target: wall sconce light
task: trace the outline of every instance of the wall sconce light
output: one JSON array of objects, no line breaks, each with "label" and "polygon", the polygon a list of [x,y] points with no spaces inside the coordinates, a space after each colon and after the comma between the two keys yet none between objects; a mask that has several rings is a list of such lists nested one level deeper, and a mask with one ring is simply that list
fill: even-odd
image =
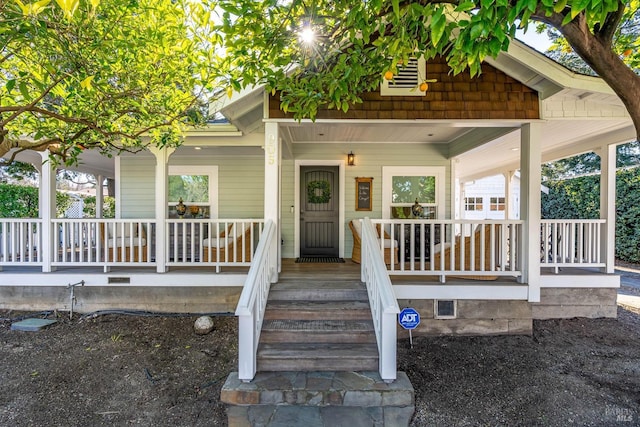
[{"label": "wall sconce light", "polygon": [[355,166],[355,156],[353,152],[351,150],[347,156],[347,160],[348,166]]}]

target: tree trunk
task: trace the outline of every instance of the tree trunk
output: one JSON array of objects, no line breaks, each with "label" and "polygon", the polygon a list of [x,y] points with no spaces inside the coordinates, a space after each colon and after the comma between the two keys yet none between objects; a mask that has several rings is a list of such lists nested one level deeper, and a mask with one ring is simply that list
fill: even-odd
[{"label": "tree trunk", "polygon": [[111,197],[115,197],[115,179],[111,178],[107,178],[107,195]]},{"label": "tree trunk", "polygon": [[612,48],[610,41],[603,40],[590,32],[584,22],[584,17],[566,25],[556,28],[561,32],[578,55],[609,85],[622,101],[631,117],[636,130],[637,139],[640,140],[640,77],[616,55]]}]

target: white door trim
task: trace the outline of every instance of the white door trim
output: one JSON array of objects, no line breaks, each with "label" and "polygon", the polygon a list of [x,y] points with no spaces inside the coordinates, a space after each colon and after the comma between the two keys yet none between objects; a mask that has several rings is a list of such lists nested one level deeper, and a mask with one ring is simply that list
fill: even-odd
[{"label": "white door trim", "polygon": [[339,166],[339,187],[340,191],[339,200],[339,256],[344,259],[345,221],[345,160],[295,160],[294,195],[294,255],[297,259],[300,255],[300,170],[301,166]]}]

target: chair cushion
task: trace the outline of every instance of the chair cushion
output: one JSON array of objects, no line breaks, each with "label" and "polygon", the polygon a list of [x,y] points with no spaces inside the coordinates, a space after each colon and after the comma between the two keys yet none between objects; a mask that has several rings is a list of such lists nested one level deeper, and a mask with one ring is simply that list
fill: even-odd
[{"label": "chair cushion", "polygon": [[443,244],[441,243],[439,243],[434,246],[434,253],[439,253],[437,252],[445,251],[452,246],[450,242],[447,242]]},{"label": "chair cushion", "polygon": [[[112,239],[115,234],[119,237],[121,237],[123,233],[126,238],[130,237],[132,232],[134,233],[134,237],[138,235],[138,225],[136,224],[132,227],[130,227],[130,224],[124,224],[123,228],[121,224],[107,223],[108,237]],[[115,233],[114,232],[114,226],[115,228]]]},{"label": "chair cushion", "polygon": [[131,246],[129,245],[136,246],[146,246],[147,243],[145,238],[141,238],[135,237],[134,238],[128,237],[123,238],[125,239],[119,238],[115,239],[111,238],[107,240],[108,247],[114,247]]},{"label": "chair cushion", "polygon": [[226,248],[228,245],[233,243],[233,239],[229,238],[232,237],[230,235],[228,239],[224,237],[216,238],[215,237],[211,239],[207,238],[202,241],[202,246],[206,248]]},{"label": "chair cushion", "polygon": [[394,248],[398,247],[398,244],[396,240],[386,239],[384,239],[384,248]]},{"label": "chair cushion", "polygon": [[363,236],[362,235],[362,224],[360,220],[352,220],[353,227],[359,237]]}]

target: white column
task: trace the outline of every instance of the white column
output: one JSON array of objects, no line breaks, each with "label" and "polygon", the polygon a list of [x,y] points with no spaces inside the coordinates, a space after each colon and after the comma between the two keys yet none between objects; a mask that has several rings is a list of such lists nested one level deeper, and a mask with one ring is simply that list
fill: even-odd
[{"label": "white column", "polygon": [[600,156],[601,167],[600,184],[600,218],[606,220],[601,229],[601,258],[606,264],[604,271],[608,274],[613,274],[615,267],[615,242],[616,200],[616,156],[617,154],[615,145],[609,145],[596,151]]},{"label": "white column", "polygon": [[505,180],[505,210],[504,212],[505,216],[505,220],[512,219],[512,210],[511,206],[513,193],[511,185],[512,181],[512,177],[513,177],[516,171],[509,171],[502,174]]},{"label": "white column", "polygon": [[121,186],[122,182],[121,175],[121,156],[115,156],[114,168],[115,178],[114,187],[115,205],[115,213],[114,211],[115,218],[120,219],[122,218],[122,195]]},{"label": "white column", "polygon": [[96,175],[96,210],[95,214],[96,218],[103,218],[104,213],[103,212],[104,197],[103,194],[103,187],[104,177],[101,175]]},{"label": "white column", "polygon": [[530,123],[522,126],[521,131],[521,155],[520,159],[521,167],[520,218],[524,221],[521,239],[521,258],[524,262],[520,265],[522,272],[521,282],[528,284],[529,292],[528,302],[540,302],[540,236],[541,202],[540,190],[541,186],[541,127],[539,123]]},{"label": "white column", "polygon": [[43,262],[42,271],[47,272],[55,271],[51,264],[55,253],[54,242],[54,234],[55,230],[51,221],[56,217],[56,170],[49,159],[49,150],[40,153],[42,158],[42,163],[40,168],[39,203],[39,215],[42,220],[42,243],[38,249],[41,254]]},{"label": "white column", "polygon": [[151,153],[156,157],[155,180],[155,219],[156,223],[155,238],[155,250],[156,268],[158,273],[163,273],[167,272],[166,261],[166,222],[168,203],[168,161],[170,156],[175,150],[175,148],[166,148],[150,147]]},{"label": "white column", "polygon": [[280,168],[281,146],[279,135],[278,123],[265,123],[265,154],[264,199],[264,219],[273,221],[276,227],[276,235],[269,250],[272,265],[270,266],[272,283],[277,282],[280,269],[280,248],[281,234],[279,216],[280,192]]},{"label": "white column", "polygon": [[[459,208],[460,204],[460,200],[462,197],[462,191],[456,191],[456,189],[461,189],[461,185],[456,185],[457,182],[456,177],[456,168],[459,162],[459,159],[454,159],[451,161],[450,174],[450,191],[452,195],[450,203],[450,214],[449,218],[453,219],[457,219],[459,218],[456,214]],[[456,201],[456,194],[460,198]]]},{"label": "white column", "polygon": [[458,204],[458,210],[457,214],[459,214],[454,218],[457,219],[465,219],[465,206],[466,190],[466,186],[464,182],[458,181],[458,185],[457,183],[459,197]]}]

